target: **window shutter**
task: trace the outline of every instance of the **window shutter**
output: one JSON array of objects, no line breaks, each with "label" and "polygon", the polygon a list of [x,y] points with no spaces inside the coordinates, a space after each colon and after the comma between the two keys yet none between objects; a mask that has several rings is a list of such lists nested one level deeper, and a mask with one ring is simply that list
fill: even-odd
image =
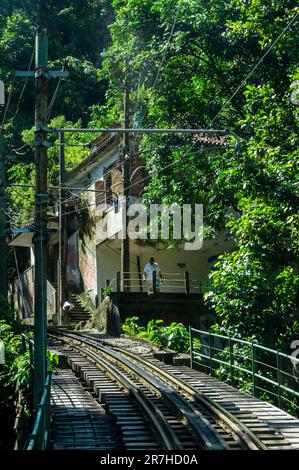
[{"label": "window shutter", "polygon": [[111,171],[112,183],[112,190],[113,192],[118,194],[119,195],[122,193],[123,189],[122,173],[121,170],[117,169]]},{"label": "window shutter", "polygon": [[101,208],[104,206],[106,206],[106,199],[105,182],[104,180],[100,180],[95,182],[95,190],[100,192],[97,192],[96,195],[96,208]]},{"label": "window shutter", "polygon": [[[143,168],[142,168],[137,170],[130,184],[132,186],[130,191],[132,196],[138,197],[143,190],[148,181],[143,181],[146,175],[145,169]],[[139,156],[136,157],[131,159],[131,166],[130,168],[131,176],[135,170],[141,166],[145,165],[144,159],[143,161]]]}]

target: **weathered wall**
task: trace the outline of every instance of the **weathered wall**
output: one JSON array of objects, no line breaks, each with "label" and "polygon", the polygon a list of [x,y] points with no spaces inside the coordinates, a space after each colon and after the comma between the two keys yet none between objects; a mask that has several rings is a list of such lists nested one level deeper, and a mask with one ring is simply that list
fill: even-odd
[{"label": "weathered wall", "polygon": [[75,233],[69,237],[67,241],[67,249],[66,247],[67,253],[66,257],[67,269],[67,279],[68,285],[74,288],[74,290],[80,290],[80,281],[79,258],[79,254],[78,235],[79,234]]},{"label": "weathered wall", "polygon": [[[34,309],[34,267],[31,267],[23,273],[20,277],[16,278],[11,286],[10,291],[10,295],[12,299],[13,306],[15,310],[19,314],[21,318],[26,319],[33,315]],[[56,295],[56,291],[51,284],[47,281],[47,312],[48,320],[52,319],[53,315],[57,314],[56,310],[57,300]]]}]

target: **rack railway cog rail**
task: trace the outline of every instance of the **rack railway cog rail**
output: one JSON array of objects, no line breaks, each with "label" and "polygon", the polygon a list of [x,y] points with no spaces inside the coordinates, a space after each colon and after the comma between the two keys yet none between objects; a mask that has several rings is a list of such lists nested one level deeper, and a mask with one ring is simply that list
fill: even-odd
[{"label": "rack railway cog rail", "polygon": [[[58,330],[51,328],[49,332],[50,337],[58,338],[71,349],[87,359],[107,374],[125,392],[136,407],[140,409],[145,419],[150,425],[160,447],[169,450],[177,450],[184,449],[184,441],[180,436],[184,429],[193,441],[193,448],[215,450],[236,448],[250,450],[268,450],[267,445],[239,419],[220,405],[162,367],[135,354],[119,348],[112,348],[102,344],[100,340],[96,340],[79,333],[75,333],[60,329]],[[179,421],[180,425],[173,426],[172,423],[176,417]]]}]

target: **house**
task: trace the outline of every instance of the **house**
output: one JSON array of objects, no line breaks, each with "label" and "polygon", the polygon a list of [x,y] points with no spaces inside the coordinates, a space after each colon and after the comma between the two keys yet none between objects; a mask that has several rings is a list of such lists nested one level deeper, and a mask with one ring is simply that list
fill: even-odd
[{"label": "house", "polygon": [[[123,290],[124,280],[120,278],[121,264],[121,247],[124,230],[123,220],[127,209],[140,202],[144,188],[149,177],[146,173],[145,164],[139,156],[136,148],[131,148],[130,162],[130,201],[124,201],[123,190],[123,176],[122,172],[123,160],[122,140],[119,134],[113,133],[102,135],[93,141],[91,154],[68,174],[65,179],[64,210],[66,221],[66,289],[69,294],[74,293],[87,292],[95,305],[100,301],[107,286],[113,293]],[[185,250],[183,244],[167,250],[164,244],[155,240],[129,239],[130,265],[126,290],[136,293],[135,298],[143,299],[143,304],[148,296],[142,281],[143,269],[150,256],[154,256],[159,263],[164,277],[160,298],[167,294],[185,295],[187,281],[189,295],[199,295],[206,287],[209,272],[217,256],[232,247],[232,241],[227,239],[225,233],[220,233],[216,239],[206,239],[199,250]],[[48,279],[50,286],[56,290],[58,282],[59,234],[57,229],[50,237],[48,247],[49,260],[48,267]],[[15,239],[11,244],[17,244]],[[19,236],[18,243],[22,243]],[[31,258],[34,263],[33,252]]]}]

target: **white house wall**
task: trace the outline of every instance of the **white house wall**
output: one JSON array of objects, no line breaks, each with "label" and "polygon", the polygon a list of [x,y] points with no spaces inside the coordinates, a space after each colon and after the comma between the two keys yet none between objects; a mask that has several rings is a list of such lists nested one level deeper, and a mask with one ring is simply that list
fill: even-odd
[{"label": "white house wall", "polygon": [[[220,254],[233,248],[233,241],[227,239],[225,234],[220,234],[216,239],[210,240],[205,240],[201,249],[196,251],[176,250],[167,250],[163,247],[141,246],[132,241],[130,244],[130,273],[132,290],[139,290],[139,281],[137,259],[138,255],[140,260],[141,272],[151,256],[154,256],[159,264],[163,275],[165,279],[164,285],[161,289],[161,292],[184,292],[184,272],[188,270],[190,277],[190,281],[195,280],[193,292],[199,292],[199,284],[204,285],[208,280],[208,276],[211,270],[211,264],[208,260],[211,256]],[[120,271],[120,240],[109,240],[97,246],[97,289],[99,294],[102,288],[106,288],[106,280],[112,281],[112,288],[116,289],[116,276],[118,271]],[[182,267],[178,266],[179,263]]]},{"label": "white house wall", "polygon": [[[100,231],[103,212],[96,209],[95,205],[96,197],[94,192],[80,192],[79,188],[95,190],[95,182],[103,179],[105,169],[118,160],[119,154],[118,147],[114,146],[104,153],[100,160],[95,158],[86,168],[82,168],[68,180],[67,184],[78,189],[73,191],[88,200],[90,213],[95,222],[94,233],[90,239],[86,235],[83,243],[79,240],[79,270],[84,290],[89,292],[93,300],[96,295],[100,295],[101,289],[105,288],[107,279],[111,282],[114,290],[116,286],[116,276],[120,269],[121,256],[120,251],[120,240],[106,239]],[[154,256],[159,263],[165,279],[165,286],[160,290],[178,292],[182,292],[184,288],[184,272],[188,270],[191,280],[196,279],[197,284],[206,282],[211,268],[208,258],[214,255],[218,255],[227,250],[231,250],[233,246],[232,242],[226,239],[225,234],[220,234],[215,240],[205,240],[201,249],[196,251],[175,250],[166,250],[165,247],[141,245],[131,241],[130,246],[130,267],[133,290],[139,290],[139,286],[137,262],[137,256],[140,257],[141,272],[150,256]],[[121,210],[117,214],[112,207],[107,211],[105,216],[109,227],[106,238],[112,237],[120,231],[121,225]]]}]

